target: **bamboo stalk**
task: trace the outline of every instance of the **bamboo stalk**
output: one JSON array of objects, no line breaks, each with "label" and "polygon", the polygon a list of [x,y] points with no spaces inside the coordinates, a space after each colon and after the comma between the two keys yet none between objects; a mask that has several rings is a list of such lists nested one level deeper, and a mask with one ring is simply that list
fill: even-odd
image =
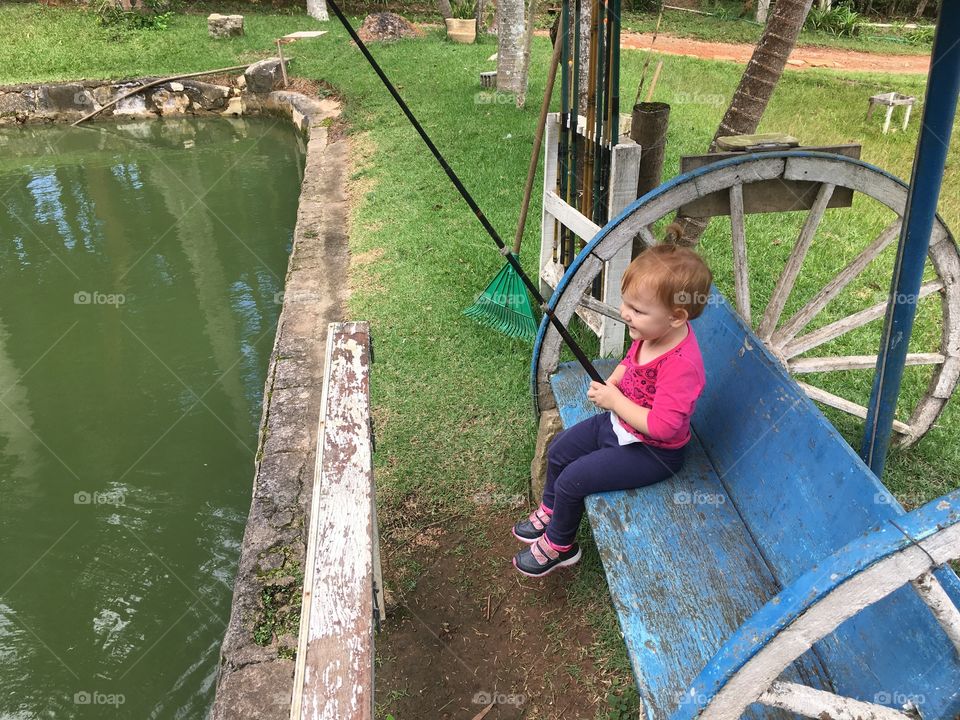
[{"label": "bamboo stalk", "polygon": [[136,88],[80,118],[80,119],[71,124],[71,127],[77,126],[86,120],[91,118],[108,108],[131,96],[150,88],[167,82],[201,76],[234,71],[241,69],[246,69],[249,65],[239,65],[230,67],[198,72],[177,75],[152,81]]}]

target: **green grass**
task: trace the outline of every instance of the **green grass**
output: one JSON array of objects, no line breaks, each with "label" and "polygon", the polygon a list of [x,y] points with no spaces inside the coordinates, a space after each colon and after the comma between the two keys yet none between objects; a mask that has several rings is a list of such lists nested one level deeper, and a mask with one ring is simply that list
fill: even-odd
[{"label": "green grass", "polygon": [[[659,32],[679,37],[693,38],[706,41],[755,44],[762,33],[762,26],[752,21],[752,14],[743,19],[736,19],[743,7],[742,3],[725,1],[705,9],[718,14],[705,15],[673,10],[664,10]],[[930,55],[931,43],[911,44],[906,41],[910,34],[907,30],[888,29],[864,27],[860,36],[853,38],[840,38],[827,33],[802,31],[797,44],[801,46],[825,47],[888,54],[905,54]],[[637,32],[653,32],[657,24],[658,12],[623,12],[622,28]]]},{"label": "green grass", "polygon": [[[351,253],[374,260],[356,266],[347,317],[370,320],[378,354],[372,382],[378,441],[376,463],[381,519],[386,534],[413,506],[420,522],[462,511],[463,499],[479,491],[522,492],[526,487],[535,434],[528,383],[530,345],[498,335],[460,315],[502,266],[500,255],[338,23],[330,22],[324,37],[289,46],[297,75],[324,80],[341,90],[357,163],[351,177],[358,200],[349,232]],[[450,44],[437,29],[421,40],[374,46],[372,51],[503,237],[513,237],[549,51],[545,39],[535,41],[531,101],[523,111],[508,103],[478,102],[478,71],[492,68],[486,59],[497,47],[489,36],[472,46]],[[203,15],[177,15],[168,31],[111,35],[83,12],[30,6],[0,6],[0,83],[170,74],[237,64],[271,54],[273,39],[288,31],[321,27],[305,16],[247,13],[247,35],[226,42],[208,39]],[[759,130],[789,132],[808,144],[862,142],[864,158],[901,177],[909,177],[921,115],[906,133],[880,134],[880,121],[864,122],[867,96],[892,88],[922,97],[924,78],[864,76],[849,77],[814,70],[784,75]],[[665,67],[659,86],[660,99],[673,103],[664,179],[678,173],[680,155],[704,152],[739,78],[737,65],[663,56]],[[891,453],[885,483],[912,506],[957,486],[951,471],[960,461],[960,410],[949,404],[939,423],[915,448]],[[806,263],[799,289],[787,312],[825,281],[882,226],[883,214],[874,204],[861,202],[854,210],[830,210]],[[802,219],[751,215],[748,225],[753,289],[761,301],[768,295]],[[611,606],[593,617],[602,642],[592,651],[626,677],[630,673]],[[729,232],[721,218],[713,223],[701,246],[723,290],[731,289]],[[826,313],[836,317],[883,293],[889,281],[889,257]],[[940,211],[948,225],[960,227],[960,180],[955,143],[949,155]],[[588,604],[603,574],[599,559],[589,538],[586,557],[573,579],[573,596]],[[631,100],[645,55],[624,51],[622,78],[624,105]],[[539,231],[536,196],[524,240],[523,264],[531,274],[535,271]],[[827,389],[856,396],[868,388],[869,373],[847,373],[831,381]],[[854,334],[829,350],[876,353],[875,332]],[[918,320],[916,339],[926,343],[936,336],[937,316],[926,308]],[[846,436],[856,444],[859,424],[830,413]],[[923,377],[908,371],[905,395],[922,390]]]}]

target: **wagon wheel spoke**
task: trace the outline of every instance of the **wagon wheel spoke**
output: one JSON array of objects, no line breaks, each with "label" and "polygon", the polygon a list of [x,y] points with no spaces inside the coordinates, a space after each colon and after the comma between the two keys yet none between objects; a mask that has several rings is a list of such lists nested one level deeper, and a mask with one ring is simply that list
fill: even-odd
[{"label": "wagon wheel spoke", "polygon": [[[847,355],[848,356],[794,358],[788,361],[788,369],[794,374],[829,372],[844,370],[870,370],[875,368],[878,360],[878,355]],[[906,365],[931,365],[945,363],[946,357],[940,353],[909,353],[906,358]]]},{"label": "wagon wheel spoke", "polygon": [[[814,348],[883,316],[888,302],[883,301],[849,316],[836,321],[795,339],[780,350],[783,356],[788,359]],[[918,294],[918,301],[944,288],[944,282],[939,279],[923,283]]]},{"label": "wagon wheel spoke", "polygon": [[795,243],[782,273],[768,303],[757,331],[758,336],[765,342],[769,341],[772,333],[778,323],[787,300],[794,286],[804,260],[835,188],[834,184],[822,183],[813,205],[807,216],[799,236]]},{"label": "wagon wheel spoke", "polygon": [[[817,387],[808,384],[804,382],[797,382],[809,398],[864,420],[867,418],[867,407],[841,397]],[[900,434],[908,436],[914,434],[911,426],[901,421],[894,420],[893,429]]]},{"label": "wagon wheel spoke", "polygon": [[748,325],[752,325],[746,247],[743,196],[743,187],[741,183],[736,183],[729,188],[730,211],[731,221],[735,295],[738,312]]},{"label": "wagon wheel spoke", "polygon": [[[890,243],[899,237],[902,219],[898,218],[884,229],[876,239],[855,258],[833,279],[782,326],[772,334],[771,344],[776,347],[782,347],[787,344],[831,301],[841,293],[853,279],[859,275]],[[777,312],[783,312],[781,307]]]},{"label": "wagon wheel spoke", "polygon": [[776,681],[757,699],[761,704],[789,711],[810,718],[835,718],[842,717],[871,718],[875,720],[913,720],[913,716],[895,709],[874,703],[862,701],[791,682]]},{"label": "wagon wheel spoke", "polygon": [[639,234],[645,244],[646,244],[649,248],[659,243],[651,230],[649,226],[645,225],[640,228]]}]

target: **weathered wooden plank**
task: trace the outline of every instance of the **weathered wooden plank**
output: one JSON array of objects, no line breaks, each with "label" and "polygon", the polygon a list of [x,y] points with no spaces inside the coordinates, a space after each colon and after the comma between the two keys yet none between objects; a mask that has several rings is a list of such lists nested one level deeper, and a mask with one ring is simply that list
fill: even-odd
[{"label": "weathered wooden plank", "polygon": [[[749,182],[744,191],[744,210],[746,214],[769,212],[797,211],[813,208],[819,189],[819,182],[793,180],[779,177],[775,179],[767,178]],[[680,211],[683,216],[706,217],[730,214],[729,198],[726,193],[715,192],[683,206]],[[681,172],[697,169],[721,160],[742,155],[744,153],[731,152],[697,156],[686,156],[681,158]],[[860,156],[860,145],[842,145],[804,149],[811,151],[834,153],[856,158]],[[839,187],[830,199],[828,207],[848,207],[852,206],[853,190]]]},{"label": "weathered wooden plank", "polygon": [[554,191],[547,191],[544,195],[543,204],[544,210],[574,232],[578,236],[586,241],[590,240],[599,232],[601,228],[568,204]]},{"label": "weathered wooden plank", "polygon": [[[608,218],[614,218],[636,199],[640,163],[641,147],[631,140],[614,147],[612,152],[610,190],[608,205]],[[603,286],[600,300],[606,307],[619,307],[622,299],[620,285],[622,276],[632,259],[632,244],[626,244],[612,257],[608,260],[603,271]],[[614,316],[602,312],[599,351],[600,356],[618,355],[624,351],[625,327],[620,318],[618,313]]]},{"label": "weathered wooden plank", "polygon": [[746,244],[743,191],[743,184],[733,184],[729,190],[729,198],[732,234],[732,251],[734,270],[735,297],[738,311],[748,325],[752,325],[749,285],[749,275]]},{"label": "weathered wooden plank", "polygon": [[[788,369],[794,374],[842,371],[840,370],[874,369],[878,359],[878,355],[852,355],[848,356],[793,358],[788,361]],[[927,365],[942,364],[946,357],[939,353],[909,353],[906,357],[906,365]]]},{"label": "weathered wooden plank", "polygon": [[[543,156],[544,156],[543,190],[544,196],[549,192],[556,192],[557,188],[558,158],[558,148],[557,137],[559,133],[559,113],[550,113],[545,128]],[[541,294],[547,297],[549,293],[543,280],[545,267],[549,262],[556,261],[556,244],[558,233],[558,222],[550,212],[543,206],[541,225],[541,239],[539,261],[541,283],[540,284]]]},{"label": "weathered wooden plank", "polygon": [[374,648],[374,590],[379,562],[375,562],[376,516],[370,435],[369,377],[369,329],[367,323],[331,323],[328,330],[322,406],[318,429],[317,454],[304,581],[304,591],[291,716],[292,720],[367,720],[374,716]]}]

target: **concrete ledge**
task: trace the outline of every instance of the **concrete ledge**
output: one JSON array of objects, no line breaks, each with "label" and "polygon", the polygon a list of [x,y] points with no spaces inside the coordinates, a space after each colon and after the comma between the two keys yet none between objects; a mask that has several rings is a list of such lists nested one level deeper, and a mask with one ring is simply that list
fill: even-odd
[{"label": "concrete ledge", "polygon": [[[321,407],[326,331],[329,322],[342,320],[348,289],[349,254],[346,234],[348,207],[345,195],[347,139],[329,143],[326,127],[307,124],[308,147],[293,247],[287,271],[283,304],[267,376],[252,500],[237,571],[231,615],[223,643],[216,696],[210,717],[214,720],[249,718],[259,720],[285,719],[289,717],[299,621],[308,518],[315,462],[317,418]],[[279,108],[286,98],[273,98]]]}]

